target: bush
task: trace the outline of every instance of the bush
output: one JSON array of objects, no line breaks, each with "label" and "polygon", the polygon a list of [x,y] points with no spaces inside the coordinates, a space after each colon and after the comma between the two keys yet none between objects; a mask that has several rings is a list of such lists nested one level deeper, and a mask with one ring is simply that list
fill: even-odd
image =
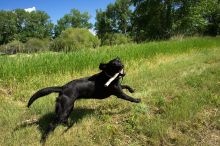
[{"label": "bush", "polygon": [[123,34],[119,33],[107,33],[107,35],[106,33],[102,42],[102,45],[117,45],[126,44],[132,42],[131,38]]},{"label": "bush", "polygon": [[25,48],[24,44],[21,42],[17,40],[15,40],[7,44],[1,46],[0,48],[0,52],[2,52],[6,54],[15,54],[20,52],[24,52]]},{"label": "bush", "polygon": [[80,28],[69,28],[67,29],[61,33],[61,35],[55,39],[53,43],[51,44],[50,49],[54,51],[66,51],[64,52],[72,51],[76,51],[81,49],[94,48],[98,47],[100,44],[100,42],[98,38],[92,34],[89,30]]},{"label": "bush", "polygon": [[42,51],[46,51],[49,50],[49,43],[50,43],[48,39],[41,40],[41,39],[36,38],[32,38],[28,40],[25,44],[25,51],[26,53],[30,53]]},{"label": "bush", "polygon": [[23,43],[17,40],[15,40],[7,44],[1,46],[0,48],[0,52],[2,52],[6,54],[10,54],[23,53],[31,53],[36,52],[49,50],[49,41],[48,39],[40,40],[42,39],[33,38],[29,39],[26,43]]}]

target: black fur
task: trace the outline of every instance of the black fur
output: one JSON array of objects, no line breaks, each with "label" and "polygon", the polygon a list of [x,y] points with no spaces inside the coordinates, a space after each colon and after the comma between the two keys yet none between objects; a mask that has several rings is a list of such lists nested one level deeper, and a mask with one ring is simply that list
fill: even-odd
[{"label": "black fur", "polygon": [[[121,62],[119,58],[117,58],[110,61],[106,64],[102,63],[99,65],[99,69],[102,70],[101,72],[92,76],[74,80],[60,87],[48,87],[40,90],[35,93],[30,99],[28,103],[28,107],[30,107],[33,102],[40,97],[47,95],[53,92],[59,93],[59,96],[57,97],[55,110],[56,116],[52,123],[51,122],[48,128],[48,129],[45,133],[42,138],[42,141],[44,141],[49,133],[49,132],[54,130],[57,124],[62,123],[67,123],[68,118],[72,111],[74,106],[74,102],[78,99],[91,99],[89,98],[98,99],[104,99],[112,95],[114,95],[122,99],[127,100],[131,102],[139,103],[141,99],[136,99],[125,94],[122,90],[123,89],[128,89],[129,92],[133,93],[134,91],[130,86],[126,85],[121,85],[119,81],[120,77],[119,77],[112,82],[107,88],[103,85],[109,80],[111,76],[114,76],[114,74],[119,72],[120,70],[124,68],[124,66]],[[123,76],[126,74],[120,74],[121,78]]]}]

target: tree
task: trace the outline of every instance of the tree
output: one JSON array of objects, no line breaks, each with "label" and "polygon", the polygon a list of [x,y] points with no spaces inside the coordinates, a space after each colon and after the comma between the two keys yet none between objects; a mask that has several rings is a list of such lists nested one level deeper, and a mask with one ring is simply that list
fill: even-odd
[{"label": "tree", "polygon": [[143,41],[147,39],[151,40],[152,39],[160,39],[167,38],[171,35],[172,27],[172,21],[174,8],[173,4],[173,0],[135,0],[131,1],[133,2],[135,8],[133,14],[132,20],[133,36],[135,37],[136,41]]},{"label": "tree", "polygon": [[117,1],[113,4],[109,4],[107,7],[106,11],[101,10],[101,9],[96,11],[96,18],[95,29],[99,38],[100,38],[102,43],[100,44],[103,44],[104,40],[106,43],[106,40],[104,39],[112,38],[108,36],[111,35],[113,35],[119,33],[121,33],[127,35],[131,29],[131,16],[132,12],[130,9],[130,0],[115,0]]},{"label": "tree", "polygon": [[136,41],[142,41],[154,39],[166,39],[174,35],[179,34],[190,35],[199,34],[201,35],[206,34],[211,35],[215,35],[219,34],[220,1],[218,0],[131,0],[134,5],[134,10],[132,20],[132,33]]},{"label": "tree", "polygon": [[123,34],[127,34],[130,31],[131,27],[131,20],[132,12],[130,8],[131,4],[130,0],[117,0],[115,3],[116,15],[118,30],[120,32]]},{"label": "tree", "polygon": [[17,19],[16,20],[16,28],[17,26],[16,38],[15,36],[16,40],[23,40],[23,41],[27,40],[26,38],[26,34],[24,30],[27,25],[28,21],[27,22],[29,15],[28,17],[29,12],[28,14],[24,9],[17,9],[13,12],[16,12],[13,14],[15,14]]},{"label": "tree", "polygon": [[[204,33],[207,35],[215,36],[219,34],[220,34],[220,0],[202,0],[200,6],[201,6],[201,10],[199,11],[203,12],[202,15],[203,13],[203,18],[205,19],[207,23],[206,28]],[[205,8],[205,12],[204,14],[204,10]]]},{"label": "tree", "polygon": [[57,21],[57,25],[55,27],[55,37],[59,36],[62,31],[66,29],[71,27],[78,28],[85,28],[89,29],[92,28],[92,24],[89,22],[88,22],[91,17],[88,13],[89,12],[85,12],[81,13],[79,10],[75,9],[72,9],[69,14],[65,14],[62,18]]},{"label": "tree", "polygon": [[220,6],[219,0],[198,0],[194,1],[190,0],[178,0],[178,9],[176,10],[174,26],[174,30],[176,33],[180,33],[188,35],[199,34],[203,35],[201,34],[217,35],[218,31],[218,25],[220,20],[218,18],[220,14],[219,10]]},{"label": "tree", "polygon": [[110,31],[111,28],[108,24],[106,18],[107,20],[106,13],[107,12],[105,12],[100,9],[101,10],[96,10],[96,19],[95,28],[97,35],[100,39],[101,41],[101,46],[102,44],[105,39],[105,37],[104,39],[106,33]]},{"label": "tree", "polygon": [[13,40],[18,40],[24,42],[25,42],[30,38],[37,38],[41,39],[46,38],[50,38],[52,35],[53,24],[50,22],[48,14],[42,11],[27,12],[22,9],[17,9],[13,11],[0,11],[0,44],[8,43],[9,42]]},{"label": "tree", "polygon": [[28,38],[40,38],[38,39],[48,38],[52,36],[52,34],[53,24],[50,22],[48,14],[42,11],[35,11],[31,12],[26,12],[28,16],[26,18],[24,21],[24,26],[22,32],[24,36],[25,40],[21,40],[23,41],[27,41]]},{"label": "tree", "polygon": [[0,11],[0,44],[4,44],[9,42],[15,38],[15,35],[17,31],[16,22],[16,17],[14,13],[10,11]]}]

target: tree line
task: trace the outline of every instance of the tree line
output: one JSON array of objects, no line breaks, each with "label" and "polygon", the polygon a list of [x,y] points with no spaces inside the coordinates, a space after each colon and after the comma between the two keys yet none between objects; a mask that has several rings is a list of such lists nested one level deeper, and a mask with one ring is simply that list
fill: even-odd
[{"label": "tree line", "polygon": [[96,12],[96,21],[94,26],[89,22],[90,16],[88,12],[81,12],[77,9],[73,9],[57,21],[57,25],[52,23],[48,14],[42,11],[27,12],[22,9],[18,9],[11,11],[0,10],[0,45],[9,43],[15,39],[24,43],[32,38],[43,39],[48,39],[52,40],[60,37],[62,32],[69,28],[84,28],[89,29],[94,28],[98,37],[101,41],[101,45],[113,45],[122,42],[126,43],[130,41],[141,42],[151,40],[167,39],[176,35],[185,35],[189,36],[196,35],[208,35],[215,36],[220,34],[220,0],[117,0],[113,3],[109,4],[105,10],[99,9]]},{"label": "tree line", "polygon": [[108,36],[110,34],[120,33],[125,35],[131,37],[133,41],[140,42],[150,40],[167,39],[173,36],[178,35],[185,35],[189,36],[196,35],[208,35],[215,36],[220,33],[220,0],[116,0],[115,4],[109,4],[105,10],[97,10],[95,28],[100,39],[105,43],[105,39],[109,39]]}]

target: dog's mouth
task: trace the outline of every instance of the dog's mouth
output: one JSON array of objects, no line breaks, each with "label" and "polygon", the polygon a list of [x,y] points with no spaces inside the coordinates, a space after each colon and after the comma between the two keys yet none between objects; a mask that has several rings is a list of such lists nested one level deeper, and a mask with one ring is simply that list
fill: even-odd
[{"label": "dog's mouth", "polygon": [[118,74],[118,77],[122,77],[125,76],[124,65],[120,63],[121,64],[117,64],[111,68],[115,68],[113,69],[114,71],[112,73],[113,77],[115,74]]},{"label": "dog's mouth", "polygon": [[121,69],[120,71],[113,76],[105,83],[105,87],[108,87],[110,83],[116,79],[117,78],[123,78],[125,76],[124,69]]},{"label": "dog's mouth", "polygon": [[122,68],[119,73],[119,76],[124,77],[126,74],[124,70],[124,68]]},{"label": "dog's mouth", "polygon": [[117,74],[118,72],[120,76],[125,76],[124,67],[124,66],[125,65],[121,64],[116,66],[118,71]]}]

